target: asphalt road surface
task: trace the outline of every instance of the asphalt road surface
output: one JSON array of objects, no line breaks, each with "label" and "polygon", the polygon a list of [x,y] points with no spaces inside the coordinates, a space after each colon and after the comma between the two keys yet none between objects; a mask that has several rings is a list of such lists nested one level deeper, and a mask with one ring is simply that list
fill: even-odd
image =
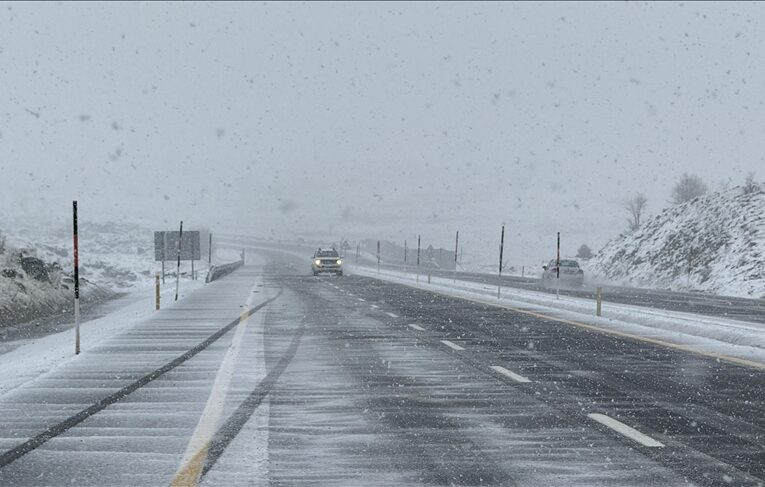
[{"label": "asphalt road surface", "polygon": [[268,250],[261,265],[249,265],[221,281],[205,287],[148,322],[84,355],[55,373],[0,398],[1,448],[0,485],[451,485],[596,486],[765,485],[765,381],[763,371],[588,330],[529,315],[358,276],[312,277],[306,261]]}]

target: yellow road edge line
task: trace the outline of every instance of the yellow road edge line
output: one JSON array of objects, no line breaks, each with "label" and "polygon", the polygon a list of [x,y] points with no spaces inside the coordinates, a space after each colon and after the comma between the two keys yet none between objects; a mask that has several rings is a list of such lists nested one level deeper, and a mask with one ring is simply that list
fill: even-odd
[{"label": "yellow road edge line", "polygon": [[[480,297],[470,297],[446,291],[440,292],[423,286],[411,285],[407,283],[400,283],[407,286],[439,294],[443,294],[462,299],[501,308],[547,320],[571,325],[590,330],[631,339],[669,348],[697,354],[742,366],[758,369],[765,370],[765,363],[750,360],[718,353],[699,350],[688,345],[683,345],[615,330],[599,327],[595,325],[552,316],[541,313],[496,302]],[[374,278],[376,276],[366,276]]]},{"label": "yellow road edge line", "polygon": [[205,460],[209,449],[210,442],[208,441],[197,452],[187,463],[187,464],[180,469],[171,482],[171,487],[193,487],[197,486],[200,479]]}]

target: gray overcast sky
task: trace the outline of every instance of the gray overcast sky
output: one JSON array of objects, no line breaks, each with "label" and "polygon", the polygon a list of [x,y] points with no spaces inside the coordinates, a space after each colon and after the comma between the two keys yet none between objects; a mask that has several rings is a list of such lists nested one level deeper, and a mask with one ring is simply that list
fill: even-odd
[{"label": "gray overcast sky", "polygon": [[462,229],[466,246],[485,256],[494,251],[501,222],[509,224],[508,242],[515,262],[534,262],[551,256],[555,231],[564,232],[564,253],[573,253],[583,241],[597,248],[626,227],[620,203],[630,192],[645,191],[651,213],[665,206],[672,183],[683,172],[699,173],[713,188],[726,179],[738,185],[748,172],[763,168],[765,72],[764,4],[515,3],[359,3],[352,4],[156,3],[0,4],[0,199],[4,216],[67,219],[71,199],[78,198],[87,218],[141,221],[150,226],[176,225],[177,220],[264,235],[412,239],[419,233],[448,248],[455,229]]}]

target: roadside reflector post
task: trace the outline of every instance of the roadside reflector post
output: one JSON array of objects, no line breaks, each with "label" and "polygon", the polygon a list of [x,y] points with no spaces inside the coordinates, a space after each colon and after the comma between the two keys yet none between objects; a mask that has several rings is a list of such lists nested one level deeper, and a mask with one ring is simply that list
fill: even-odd
[{"label": "roadside reflector post", "polygon": [[556,274],[556,299],[559,299],[560,281],[560,232],[557,232],[557,239]]},{"label": "roadside reflector post", "polygon": [[73,255],[74,277],[74,295],[75,299],[74,306],[75,332],[75,353],[76,355],[80,353],[80,328],[79,275],[79,261],[78,238],[78,205],[76,199],[73,203]]},{"label": "roadside reflector post", "polygon": [[377,243],[377,273],[380,274],[380,240],[378,240]]},{"label": "roadside reflector post", "polygon": [[428,271],[428,284],[432,283],[431,282],[431,270],[429,266]]},{"label": "roadside reflector post", "polygon": [[497,299],[500,299],[501,295],[501,279],[502,275],[503,255],[504,241],[505,227],[504,222],[501,229],[501,236],[499,254],[498,279]]},{"label": "roadside reflector post", "polygon": [[356,256],[355,263],[357,264],[359,263],[360,249],[360,242],[357,242],[356,252]]},{"label": "roadside reflector post", "polygon": [[210,231],[209,235],[208,252],[208,267],[212,265],[212,234]]},{"label": "roadside reflector post", "polygon": [[457,262],[458,251],[459,239],[459,231],[457,231],[456,234],[455,241],[454,262],[453,284],[456,285]]},{"label": "roadside reflector post", "polygon": [[407,268],[407,255],[408,249],[407,244],[407,240],[405,240],[404,243],[404,267],[403,272],[405,277],[406,276]]},{"label": "roadside reflector post", "polygon": [[179,293],[180,265],[181,259],[181,247],[183,226],[183,222],[181,220],[179,234],[177,244],[177,265],[176,278],[175,301],[179,300],[178,299]]},{"label": "roadside reflector post", "polygon": [[420,240],[420,235],[418,235],[417,244],[417,251],[416,272],[416,281],[419,282],[419,276],[420,256],[420,247],[421,249]]},{"label": "roadside reflector post", "polygon": [[602,306],[602,291],[601,287],[597,287],[596,290],[596,316],[600,317],[601,316]]},{"label": "roadside reflector post", "polygon": [[525,276],[525,266],[522,266],[522,278],[526,277]]},{"label": "roadside reflector post", "polygon": [[156,273],[155,286],[155,309],[158,310],[160,309],[160,275]]}]

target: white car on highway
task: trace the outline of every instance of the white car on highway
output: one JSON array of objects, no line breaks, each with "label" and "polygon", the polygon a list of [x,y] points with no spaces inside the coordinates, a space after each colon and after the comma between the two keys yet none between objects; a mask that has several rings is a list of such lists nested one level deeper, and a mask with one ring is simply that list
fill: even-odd
[{"label": "white car on highway", "polygon": [[338,252],[334,249],[323,249],[319,248],[314,254],[311,264],[313,275],[315,276],[323,272],[333,273],[340,276],[343,276],[343,262]]}]

